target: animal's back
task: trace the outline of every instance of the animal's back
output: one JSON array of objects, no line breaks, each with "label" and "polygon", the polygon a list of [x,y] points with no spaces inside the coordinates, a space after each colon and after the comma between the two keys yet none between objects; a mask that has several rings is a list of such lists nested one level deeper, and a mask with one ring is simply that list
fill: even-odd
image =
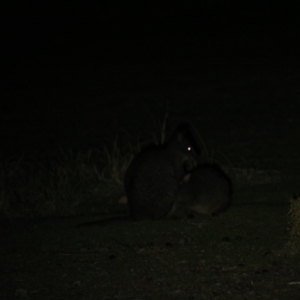
[{"label": "animal's back", "polygon": [[220,168],[220,167],[214,164],[203,164],[195,168],[190,174],[189,181],[182,186],[179,193],[179,198],[182,205],[198,213],[212,215],[224,210],[229,206],[231,200],[232,190],[232,184],[229,178]]}]

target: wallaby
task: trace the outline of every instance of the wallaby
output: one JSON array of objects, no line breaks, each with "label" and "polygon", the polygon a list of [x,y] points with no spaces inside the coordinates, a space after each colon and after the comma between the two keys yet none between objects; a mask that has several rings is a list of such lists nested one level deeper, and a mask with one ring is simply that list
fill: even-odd
[{"label": "wallaby", "polygon": [[151,145],[139,153],[132,161],[124,175],[124,186],[129,208],[130,216],[117,217],[113,217],[106,220],[81,224],[79,227],[106,223],[110,220],[134,220],[151,219],[155,220],[163,218],[172,214],[176,208],[177,195],[184,176],[195,167],[197,155],[199,150],[193,137],[188,123],[184,123],[179,125],[169,140],[164,145]]},{"label": "wallaby", "polygon": [[196,159],[198,150],[196,146],[187,123],[184,123],[178,127],[169,141],[163,145],[159,146],[151,146],[134,158],[125,175],[124,183],[125,191],[127,196],[130,213],[132,218],[136,220],[145,219],[160,219],[169,215],[175,210],[176,206],[177,195],[183,178],[196,164]]},{"label": "wallaby", "polygon": [[232,184],[230,179],[218,165],[205,163],[206,164],[201,164],[193,169],[189,174],[185,176],[184,181],[186,181],[182,185],[178,195],[179,201],[181,205],[189,210],[202,214],[214,215],[226,209],[230,204],[232,193]]}]

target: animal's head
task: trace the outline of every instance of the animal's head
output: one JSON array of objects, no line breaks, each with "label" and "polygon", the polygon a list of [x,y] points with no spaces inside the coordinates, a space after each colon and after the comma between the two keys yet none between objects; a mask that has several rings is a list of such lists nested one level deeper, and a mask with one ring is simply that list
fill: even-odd
[{"label": "animal's head", "polygon": [[187,172],[194,168],[196,166],[197,162],[197,158],[198,156],[201,152],[199,147],[196,142],[191,130],[191,127],[189,123],[183,123],[178,126],[170,140],[171,145],[177,149],[180,153],[183,160],[185,171]]}]

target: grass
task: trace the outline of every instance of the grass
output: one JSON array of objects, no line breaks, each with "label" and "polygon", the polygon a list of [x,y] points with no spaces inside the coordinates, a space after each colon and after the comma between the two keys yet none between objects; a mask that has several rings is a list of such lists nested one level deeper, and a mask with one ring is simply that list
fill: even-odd
[{"label": "grass", "polygon": [[106,145],[103,149],[92,149],[86,152],[80,152],[76,154],[71,151],[65,152],[61,150],[57,153],[47,154],[38,159],[21,157],[15,160],[1,162],[0,181],[1,194],[0,203],[0,214],[2,218],[29,217],[61,216],[91,213],[98,211],[108,203],[105,199],[117,197],[123,193],[122,178],[127,167],[132,158],[132,152],[123,154],[117,144],[117,138],[110,150]]},{"label": "grass", "polygon": [[[118,205],[120,197],[124,195],[123,184],[123,176],[133,157],[140,149],[144,143],[139,141],[134,147],[127,136],[124,143],[121,136],[117,136],[111,144],[104,145],[102,149],[91,149],[85,152],[60,151],[45,154],[37,158],[20,157],[16,159],[1,161],[0,178],[0,218],[9,218],[84,215],[98,213],[107,213]],[[237,186],[249,185],[253,186],[260,185],[276,184],[282,181],[282,175],[275,170],[271,171],[260,170],[258,166],[253,163],[233,165],[224,155],[208,150],[196,127],[192,127],[198,143],[204,150],[200,158],[201,161],[218,162],[230,176]],[[300,230],[299,223],[300,215],[299,197],[291,202],[289,215],[291,223],[291,239],[293,246],[300,242]],[[168,136],[167,123],[169,117],[167,113],[162,122],[155,123],[157,130],[152,133],[152,143],[160,144],[165,142]],[[265,197],[263,196],[253,202],[265,201]]]},{"label": "grass", "polygon": [[134,155],[145,145],[150,143],[163,144],[168,137],[169,132],[167,128],[169,116],[166,112],[162,122],[155,121],[151,139],[144,141],[138,141],[134,147],[127,134],[117,136],[112,143],[104,145],[102,149],[92,149],[88,151],[75,153],[70,150],[66,151],[61,149],[55,152],[47,153],[37,156],[27,157],[23,156],[6,160],[2,159],[0,173],[0,218],[62,216],[106,212],[111,205],[117,204],[120,196],[124,195],[123,186],[123,176]]},{"label": "grass", "polygon": [[102,149],[92,149],[88,151],[75,153],[71,150],[66,151],[61,149],[55,152],[43,154],[38,157],[21,157],[9,159],[2,159],[0,173],[0,218],[34,217],[57,216],[63,216],[98,213],[107,211],[109,207],[118,203],[118,199],[124,194],[123,185],[123,176],[134,155],[146,144],[153,143],[159,144],[164,143],[167,134],[166,127],[168,115],[166,114],[162,124],[158,123],[160,128],[152,133],[152,141],[137,142],[135,147],[127,137],[124,143],[122,137],[117,136],[111,144],[104,145]]}]

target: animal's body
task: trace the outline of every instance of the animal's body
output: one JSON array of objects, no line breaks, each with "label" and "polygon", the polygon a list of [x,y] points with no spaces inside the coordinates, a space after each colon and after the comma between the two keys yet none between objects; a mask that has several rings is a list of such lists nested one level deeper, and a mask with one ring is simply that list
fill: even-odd
[{"label": "animal's body", "polygon": [[183,207],[185,207],[192,211],[203,214],[213,215],[226,209],[230,204],[232,193],[232,184],[230,179],[218,165],[212,164],[202,164],[193,169],[185,178],[186,182],[182,185],[178,195],[179,201]]},{"label": "animal's body", "polygon": [[160,219],[169,215],[176,209],[177,196],[182,180],[186,173],[192,169],[196,163],[196,154],[194,150],[195,145],[187,124],[183,124],[177,128],[170,140],[163,145],[159,146],[151,146],[140,153],[133,160],[125,174],[124,185],[131,216],[134,220],[149,219]]}]

